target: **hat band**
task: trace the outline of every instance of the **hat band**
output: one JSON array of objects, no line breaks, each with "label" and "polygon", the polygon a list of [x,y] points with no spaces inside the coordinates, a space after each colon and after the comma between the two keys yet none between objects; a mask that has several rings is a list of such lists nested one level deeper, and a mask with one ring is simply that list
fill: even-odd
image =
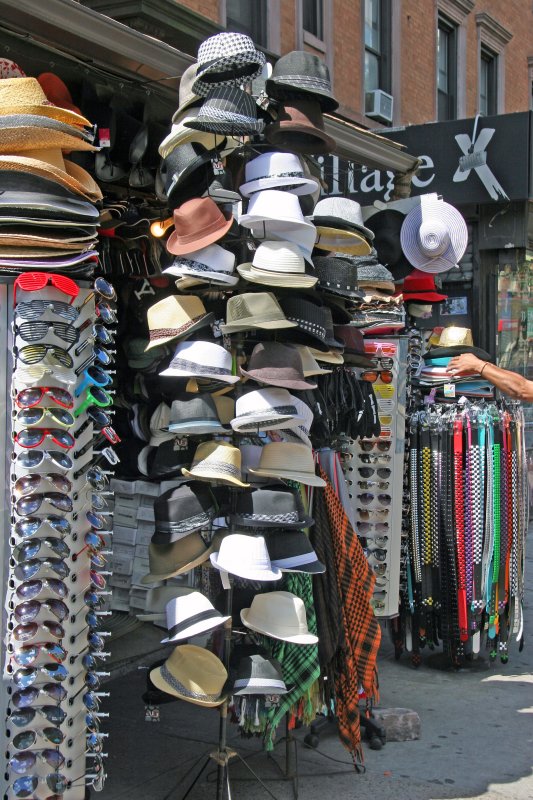
[{"label": "hat band", "polygon": [[285,690],[286,686],[284,682],[278,679],[258,678],[246,678],[235,680],[233,689],[252,687],[258,687],[275,688]]},{"label": "hat band", "polygon": [[205,513],[201,513],[194,516],[192,516],[180,522],[158,522],[155,529],[157,533],[168,534],[179,533],[183,531],[200,527],[200,526],[209,524],[210,518],[209,514]]},{"label": "hat band", "polygon": [[295,317],[287,315],[287,319],[297,323],[298,327],[302,328],[307,331],[322,339],[326,339],[326,330],[324,327],[310,321]]},{"label": "hat band", "polygon": [[299,511],[293,511],[280,514],[265,514],[243,513],[236,515],[241,519],[253,522],[271,522],[283,524],[291,524],[300,522]]},{"label": "hat band", "polygon": [[231,268],[228,270],[221,266],[217,268],[203,263],[192,260],[186,259],[180,259],[174,262],[175,266],[183,267],[187,268],[195,272],[219,272],[230,273],[233,271]]},{"label": "hat band", "polygon": [[176,678],[169,671],[165,664],[163,664],[160,669],[162,678],[176,691],[181,695],[192,698],[211,702],[215,702],[220,699],[220,695],[207,694],[194,692],[188,689]]},{"label": "hat band", "polygon": [[196,624],[202,622],[209,620],[213,620],[215,622],[223,618],[215,609],[209,609],[198,613],[175,625],[168,629],[168,638],[172,638],[176,635],[186,630]]},{"label": "hat band", "polygon": [[240,123],[246,125],[259,123],[258,122],[257,118],[252,117],[232,111],[217,108],[217,107],[209,105],[202,108],[202,113],[198,113],[198,121],[201,122],[205,120],[208,122],[213,121],[221,123],[229,122],[232,123]]},{"label": "hat band", "polygon": [[195,374],[202,374],[232,376],[232,371],[228,368],[206,366],[183,358],[173,358],[170,364],[170,368],[182,369],[184,371],[191,371]]},{"label": "hat band", "polygon": [[195,323],[202,319],[206,315],[202,314],[193,318],[177,328],[158,328],[150,331],[149,335],[150,341],[157,341],[158,339],[177,336],[189,329]]},{"label": "hat band", "polygon": [[278,558],[271,560],[272,565],[277,567],[290,566],[298,566],[311,563],[317,560],[313,551],[305,554],[296,555],[285,558]]},{"label": "hat band", "polygon": [[290,177],[305,178],[303,171],[293,171],[291,172],[269,173],[270,174],[255,177],[249,181],[250,183],[254,181],[260,180],[282,178],[286,177]]},{"label": "hat band", "polygon": [[329,82],[323,79],[307,75],[293,75],[277,75],[271,80],[275,83],[281,82],[298,83],[314,88],[320,88],[327,92],[331,92],[331,86]]},{"label": "hat band", "polygon": [[267,409],[263,411],[259,410],[249,411],[242,413],[242,412],[238,414],[238,418],[255,416],[264,414],[274,412],[279,415],[297,416],[297,410],[295,406],[291,405],[287,405],[285,406],[277,406]]},{"label": "hat band", "polygon": [[199,470],[212,471],[216,473],[220,472],[240,479],[240,470],[235,466],[225,462],[216,461],[203,461],[193,465],[190,471],[194,474],[195,470]]}]

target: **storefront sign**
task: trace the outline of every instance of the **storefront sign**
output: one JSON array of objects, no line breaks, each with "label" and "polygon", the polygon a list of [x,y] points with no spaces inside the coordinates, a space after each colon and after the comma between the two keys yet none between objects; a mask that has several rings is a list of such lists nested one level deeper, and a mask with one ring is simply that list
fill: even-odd
[{"label": "storefront sign", "polygon": [[[436,191],[449,202],[457,205],[524,200],[532,196],[530,188],[531,148],[531,112],[518,113],[412,126],[380,134],[406,146],[408,152],[421,158],[421,167],[412,180],[412,196]],[[325,180],[329,188],[329,194],[346,194],[364,206],[378,201],[390,202],[394,188],[394,175],[392,171],[382,172],[351,164],[335,156],[318,158],[323,167]]]}]

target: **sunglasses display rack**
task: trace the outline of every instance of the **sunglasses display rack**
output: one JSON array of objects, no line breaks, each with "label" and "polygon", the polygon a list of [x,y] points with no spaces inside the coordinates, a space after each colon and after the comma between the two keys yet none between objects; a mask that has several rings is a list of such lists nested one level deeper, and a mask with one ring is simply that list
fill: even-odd
[{"label": "sunglasses display rack", "polygon": [[342,463],[355,516],[356,528],[376,577],[372,606],[377,617],[384,618],[398,615],[402,532],[402,500],[404,467],[407,346],[407,337],[397,336],[383,339],[365,339],[365,351],[375,364],[374,368],[367,368],[362,373],[363,379],[372,381],[377,402],[381,431],[379,436],[348,441],[342,448]]},{"label": "sunglasses display rack", "polygon": [[108,566],[111,553],[112,518],[107,509],[109,470],[97,466],[99,446],[112,435],[109,414],[102,411],[112,403],[111,385],[113,370],[104,371],[102,344],[111,345],[114,331],[104,326],[97,308],[103,299],[101,292],[112,294],[110,285],[97,279],[94,288],[83,288],[69,278],[49,273],[27,273],[16,279],[12,290],[8,289],[8,304],[14,308],[8,340],[8,360],[12,368],[10,399],[11,446],[6,446],[9,480],[10,526],[6,602],[7,624],[4,678],[7,694],[7,763],[3,792],[6,798],[59,795],[69,800],[83,800],[91,787],[101,790],[105,777],[104,763],[106,734],[100,731],[100,723],[109,715],[100,708],[108,694],[100,684],[110,674],[105,670],[109,635],[105,630]]}]

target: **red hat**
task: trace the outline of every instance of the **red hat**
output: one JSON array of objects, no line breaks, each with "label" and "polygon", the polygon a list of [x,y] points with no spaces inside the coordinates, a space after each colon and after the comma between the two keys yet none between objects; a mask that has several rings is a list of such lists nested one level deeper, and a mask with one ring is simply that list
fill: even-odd
[{"label": "red hat", "polygon": [[411,300],[418,300],[428,303],[438,303],[447,299],[447,295],[437,293],[433,274],[432,274],[415,269],[407,275],[404,280],[402,290],[397,294],[402,294],[404,302]]},{"label": "red hat", "polygon": [[37,79],[46,95],[49,102],[58,107],[67,109],[81,115],[80,109],[73,103],[72,97],[68,88],[61,78],[55,74],[50,72],[40,74]]}]

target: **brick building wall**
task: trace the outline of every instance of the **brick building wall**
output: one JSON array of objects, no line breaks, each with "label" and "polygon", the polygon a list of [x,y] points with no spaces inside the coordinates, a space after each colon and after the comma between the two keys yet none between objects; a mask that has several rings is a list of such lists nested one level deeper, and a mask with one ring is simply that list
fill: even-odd
[{"label": "brick building wall", "polygon": [[[510,39],[502,44],[500,59],[504,59],[503,86],[498,113],[528,110],[531,102],[531,82],[527,59],[533,59],[533,0],[390,0],[394,5],[396,20],[392,44],[393,93],[397,109],[394,125],[418,124],[436,119],[436,73],[437,17],[439,10],[457,12],[462,18],[460,23],[463,66],[458,75],[460,100],[458,116],[473,117],[478,111],[478,93],[480,38],[479,15],[485,15],[484,36],[492,40],[491,28],[499,30],[501,37]],[[334,92],[340,103],[339,114],[371,128],[382,128],[380,124],[364,115],[364,19],[363,14],[364,0],[326,0],[324,6],[329,34],[326,38],[330,53],[318,50],[307,41],[302,46],[324,57],[329,63],[333,79]],[[270,43],[270,50],[281,55],[298,47],[303,38],[298,28],[302,0],[267,0],[269,10],[274,9],[279,13],[278,40]],[[225,0],[181,0],[180,4],[216,22],[223,24]]]}]

